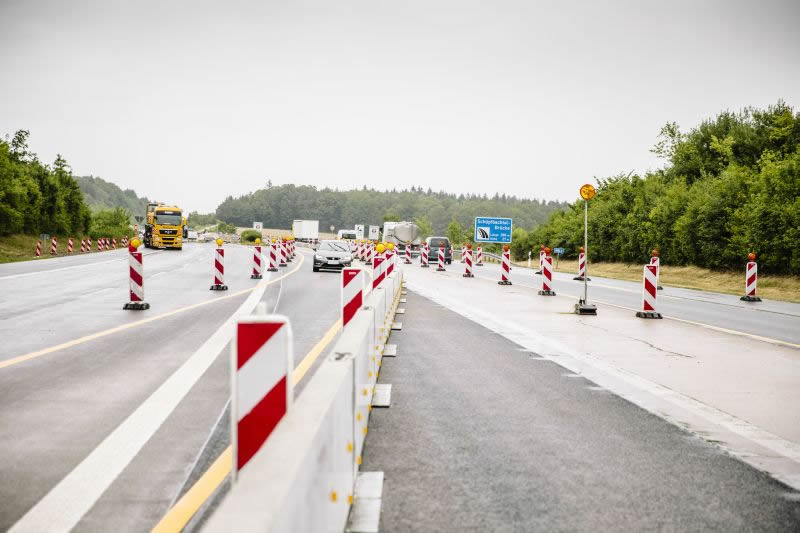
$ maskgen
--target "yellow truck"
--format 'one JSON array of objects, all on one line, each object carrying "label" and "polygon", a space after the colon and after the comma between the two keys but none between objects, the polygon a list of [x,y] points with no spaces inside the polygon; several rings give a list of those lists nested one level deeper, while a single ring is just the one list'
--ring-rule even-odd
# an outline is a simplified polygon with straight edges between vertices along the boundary
[{"label": "yellow truck", "polygon": [[168,248],[181,249],[187,231],[186,220],[183,216],[181,208],[151,201],[147,206],[144,240],[145,248]]}]

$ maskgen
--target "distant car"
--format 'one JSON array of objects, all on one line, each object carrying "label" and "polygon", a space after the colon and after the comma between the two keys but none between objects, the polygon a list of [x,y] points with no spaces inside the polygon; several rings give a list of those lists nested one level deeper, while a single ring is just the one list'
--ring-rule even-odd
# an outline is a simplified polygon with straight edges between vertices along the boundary
[{"label": "distant car", "polygon": [[313,271],[317,272],[321,269],[338,269],[351,266],[353,257],[348,244],[346,241],[332,240],[322,240],[316,250],[313,259]]},{"label": "distant car", "polygon": [[447,264],[451,264],[452,260],[452,249],[450,241],[447,237],[434,237],[436,236],[426,238],[426,242],[429,247],[428,259],[430,264],[436,264],[438,261],[438,251],[441,244],[444,244],[445,262]]},{"label": "distant car", "polygon": [[187,234],[187,240],[191,242],[197,241],[198,239],[198,232],[196,231],[188,231]]}]

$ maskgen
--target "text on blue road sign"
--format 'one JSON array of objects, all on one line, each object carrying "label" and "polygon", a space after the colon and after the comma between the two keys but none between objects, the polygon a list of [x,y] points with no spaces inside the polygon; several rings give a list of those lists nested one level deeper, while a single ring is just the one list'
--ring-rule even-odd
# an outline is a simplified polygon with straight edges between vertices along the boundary
[{"label": "text on blue road sign", "polygon": [[485,217],[475,217],[474,242],[511,243],[512,227],[512,218]]}]

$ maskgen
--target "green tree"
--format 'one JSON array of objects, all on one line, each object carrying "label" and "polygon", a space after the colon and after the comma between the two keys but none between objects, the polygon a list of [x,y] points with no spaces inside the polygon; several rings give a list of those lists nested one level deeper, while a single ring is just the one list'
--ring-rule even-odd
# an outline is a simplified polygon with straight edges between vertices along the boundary
[{"label": "green tree", "polygon": [[454,218],[448,225],[446,234],[453,246],[459,246],[463,242],[464,234],[464,229],[462,225],[457,221]]},{"label": "green tree", "polygon": [[425,216],[421,216],[414,219],[415,224],[419,227],[420,235],[420,239],[424,240],[425,239],[433,234],[433,227],[431,221]]}]

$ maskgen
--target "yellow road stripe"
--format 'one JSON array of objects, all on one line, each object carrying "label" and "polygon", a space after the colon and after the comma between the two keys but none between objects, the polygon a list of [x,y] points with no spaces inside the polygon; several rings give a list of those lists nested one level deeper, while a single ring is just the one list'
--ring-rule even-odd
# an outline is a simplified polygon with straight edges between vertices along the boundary
[{"label": "yellow road stripe", "polygon": [[[163,533],[180,532],[225,479],[232,470],[232,447],[228,446],[212,465],[190,489],[186,492],[153,529],[152,533]],[[341,318],[336,321],[315,346],[308,352],[299,365],[295,369],[292,375],[293,386],[299,383],[325,348],[335,337],[341,327]]]},{"label": "yellow road stripe", "polygon": [[201,477],[179,500],[175,505],[152,530],[154,533],[175,532],[181,531],[192,517],[208,498],[226,478],[232,469],[232,447],[228,446]]},{"label": "yellow road stripe", "polygon": [[249,293],[259,287],[277,282],[297,272],[304,262],[305,256],[301,255],[298,264],[290,271],[274,279],[260,282],[255,286],[207,301],[191,305],[134,322],[127,323],[110,329],[87,335],[61,344],[22,355],[0,362],[0,370],[23,362],[107,336],[192,310]]},{"label": "yellow road stripe", "polygon": [[341,328],[341,319],[337,319],[335,323],[329,329],[320,340],[307,354],[300,363],[294,370],[292,376],[293,385],[299,383],[311,367],[318,356],[322,353],[326,346],[330,343]]}]

